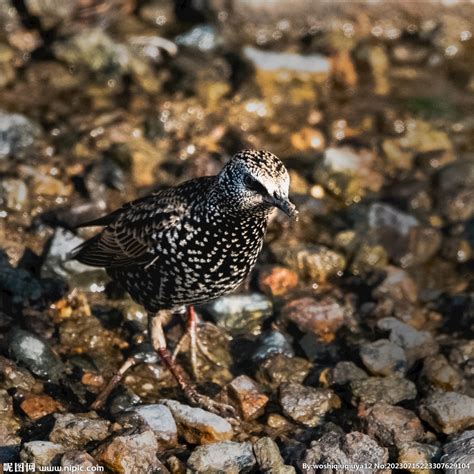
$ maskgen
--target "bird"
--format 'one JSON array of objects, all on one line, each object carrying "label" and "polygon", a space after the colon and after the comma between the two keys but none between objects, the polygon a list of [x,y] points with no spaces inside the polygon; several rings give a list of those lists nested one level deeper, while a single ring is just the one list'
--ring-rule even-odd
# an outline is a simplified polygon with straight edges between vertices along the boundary
[{"label": "bird", "polygon": [[[274,208],[278,208],[291,218],[297,218],[298,211],[288,198],[290,181],[288,171],[277,156],[265,150],[241,150],[231,157],[218,174],[191,179],[168,189],[162,189],[128,203],[106,216],[81,224],[81,227],[102,226],[102,231],[74,249],[71,257],[87,265],[105,268],[109,276],[127,291],[132,299],[144,307],[148,314],[148,332],[153,348],[174,377],[190,403],[220,414],[236,413],[232,407],[212,400],[197,391],[168,349],[163,327],[167,314],[187,311],[188,320],[187,331],[190,338],[191,360],[195,368],[196,346],[204,350],[197,337],[194,305],[207,302],[233,291],[245,280],[255,265],[262,247],[270,216]],[[137,361],[129,357],[93,404],[94,409],[101,406],[125,372]]]}]

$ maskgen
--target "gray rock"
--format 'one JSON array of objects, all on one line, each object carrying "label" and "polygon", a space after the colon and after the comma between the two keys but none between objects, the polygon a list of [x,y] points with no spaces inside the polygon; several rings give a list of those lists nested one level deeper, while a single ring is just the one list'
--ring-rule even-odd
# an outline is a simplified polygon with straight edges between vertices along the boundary
[{"label": "gray rock", "polygon": [[187,473],[220,474],[224,472],[227,474],[237,474],[250,472],[256,464],[256,460],[252,450],[252,443],[238,443],[229,441],[225,441],[195,448],[188,460],[187,465]]},{"label": "gray rock", "polygon": [[402,348],[388,340],[384,339],[379,339],[377,341],[363,345],[360,350],[360,356],[367,369],[374,375],[381,375],[385,376],[392,375],[397,375],[402,376],[406,373],[407,367],[407,362],[405,354]]},{"label": "gray rock", "polygon": [[329,379],[331,384],[340,385],[344,385],[348,383],[357,380],[361,380],[369,378],[366,372],[351,361],[342,361],[337,363],[335,367],[330,371]]},{"label": "gray rock", "polygon": [[380,330],[390,331],[389,340],[404,349],[409,365],[411,365],[418,360],[437,353],[439,348],[437,343],[431,334],[427,331],[420,331],[392,317],[388,317],[378,321],[377,325]]},{"label": "gray rock", "polygon": [[31,332],[15,327],[9,332],[8,345],[9,352],[14,360],[23,365],[34,374],[51,381],[56,382],[60,379],[64,369],[62,362],[57,355],[46,342]]},{"label": "gray rock", "polygon": [[28,203],[28,189],[25,183],[21,179],[7,178],[0,181],[0,207],[15,211],[21,211],[25,209]]},{"label": "gray rock", "polygon": [[176,423],[169,408],[167,406],[159,404],[137,406],[124,413],[124,415],[135,415],[154,432],[158,443],[161,446],[176,446],[178,433]]},{"label": "gray rock", "polygon": [[97,462],[95,460],[91,455],[84,451],[77,450],[67,451],[61,458],[60,466],[64,467],[68,467],[71,472],[74,466],[80,472],[93,471],[93,468],[97,466]]},{"label": "gray rock", "polygon": [[109,435],[110,423],[109,421],[99,418],[95,412],[76,414],[69,413],[65,414],[54,414],[55,422],[54,426],[49,436],[49,440],[62,445],[70,449],[75,449],[80,448],[91,441],[100,441],[104,439]]},{"label": "gray rock", "polygon": [[228,440],[232,438],[233,434],[232,425],[222,417],[199,408],[192,407],[185,405],[173,400],[162,400],[161,402],[169,408],[177,424],[179,435],[185,438],[188,443],[198,444],[202,444]]},{"label": "gray rock", "polygon": [[341,403],[339,398],[333,391],[326,389],[307,387],[300,384],[292,383],[285,383],[280,386],[279,396],[280,404],[285,415],[295,421],[311,427],[318,426],[326,414],[334,409],[339,408]]},{"label": "gray rock", "polygon": [[180,46],[195,48],[203,52],[209,52],[214,50],[218,47],[220,40],[217,31],[212,25],[204,24],[196,26],[175,38],[175,42]]},{"label": "gray rock", "polygon": [[61,454],[63,454],[67,449],[60,444],[54,443],[47,441],[32,441],[24,444],[20,454],[21,460],[26,463],[34,463],[43,466],[49,466],[59,460]]},{"label": "gray rock", "polygon": [[313,365],[312,363],[305,359],[298,357],[289,357],[282,354],[278,354],[265,360],[258,366],[256,377],[259,382],[274,389],[278,388],[281,384],[285,382],[302,383],[308,374]]},{"label": "gray rock", "polygon": [[393,406],[383,403],[378,403],[369,409],[363,417],[363,423],[367,434],[378,441],[383,446],[388,447],[395,446],[399,447],[405,443],[413,441],[419,441],[424,435],[424,429],[418,417],[412,412],[401,407]]},{"label": "gray rock", "polygon": [[0,111],[0,159],[19,154],[25,151],[32,145],[39,134],[39,130],[38,126],[25,116],[18,114],[11,114]]},{"label": "gray rock", "polygon": [[446,434],[451,434],[470,427],[474,425],[474,398],[462,394],[457,392],[435,392],[421,402],[419,410],[421,418],[432,426],[436,430]]},{"label": "gray rock", "polygon": [[282,354],[289,357],[294,357],[294,352],[290,342],[284,334],[275,330],[269,330],[271,331],[266,331],[260,336],[257,347],[251,357],[253,362],[259,363],[267,358],[277,354]]},{"label": "gray rock", "polygon": [[6,295],[10,295],[13,304],[26,305],[29,303],[34,303],[40,301],[44,294],[44,288],[41,282],[27,270],[20,268],[14,268],[9,265],[8,261],[4,260],[0,257],[0,291]]},{"label": "gray rock", "polygon": [[466,469],[472,468],[474,461],[474,430],[470,430],[452,438],[452,439],[442,447],[445,454],[441,457],[440,461],[449,464],[462,464],[458,467],[449,467],[444,470],[448,474],[466,473]]},{"label": "gray rock", "polygon": [[62,228],[57,228],[52,239],[41,270],[41,274],[43,278],[57,278],[64,279],[71,282],[74,286],[88,290],[97,291],[104,286],[106,279],[106,272],[102,269],[88,266],[70,258],[70,252],[76,247],[85,241],[76,236],[71,232]]},{"label": "gray rock", "polygon": [[0,355],[0,388],[7,390],[14,388],[30,392],[35,384],[35,380],[28,370],[17,366],[14,362]]},{"label": "gray rock", "polygon": [[417,392],[415,384],[407,379],[395,376],[387,377],[372,377],[360,380],[355,380],[350,383],[353,398],[353,402],[357,405],[360,401],[368,405],[372,405],[378,402],[384,402],[390,404],[396,404],[404,400],[411,400],[416,398]]},{"label": "gray rock", "polygon": [[[331,430],[323,435],[320,439],[311,443],[311,447],[305,452],[301,465],[304,471],[313,474],[320,472],[328,473],[332,472],[331,468],[318,470],[310,467],[315,464],[360,465],[366,464],[381,464],[387,462],[388,458],[388,450],[380,446],[371,438],[365,434],[355,431],[347,434]],[[344,470],[344,472],[370,474],[377,471],[374,469],[365,469],[361,467],[353,470]]]},{"label": "gray rock", "polygon": [[234,335],[247,334],[260,334],[263,322],[271,316],[273,311],[271,299],[259,293],[252,293],[250,294],[240,294],[223,296],[204,306],[212,317],[217,326],[229,332]]},{"label": "gray rock", "polygon": [[464,380],[460,372],[454,368],[442,354],[438,354],[433,356],[427,357],[424,361],[423,368],[421,374],[421,381],[428,387],[432,389],[439,389],[447,391],[456,391],[462,388],[464,384]]},{"label": "gray rock", "polygon": [[257,440],[253,445],[254,454],[256,458],[259,469],[259,471],[265,474],[292,474],[296,472],[295,468],[284,463],[277,444],[269,437],[265,437]]}]

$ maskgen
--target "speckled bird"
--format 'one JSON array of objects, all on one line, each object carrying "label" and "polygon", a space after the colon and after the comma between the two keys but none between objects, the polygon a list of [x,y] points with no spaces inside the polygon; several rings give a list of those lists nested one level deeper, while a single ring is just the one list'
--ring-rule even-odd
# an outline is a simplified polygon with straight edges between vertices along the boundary
[{"label": "speckled bird", "polygon": [[[74,258],[85,264],[106,268],[109,275],[128,291],[134,300],[145,307],[151,316],[163,311],[177,312],[194,304],[206,302],[232,291],[241,284],[252,269],[261,250],[271,211],[276,207],[291,217],[296,216],[295,206],[289,201],[289,175],[283,163],[274,155],[266,151],[244,150],[234,155],[217,175],[193,179],[171,188],[159,191],[129,203],[109,215],[82,225],[106,227],[100,233],[78,247],[73,253]],[[153,345],[160,355],[165,341]]]}]

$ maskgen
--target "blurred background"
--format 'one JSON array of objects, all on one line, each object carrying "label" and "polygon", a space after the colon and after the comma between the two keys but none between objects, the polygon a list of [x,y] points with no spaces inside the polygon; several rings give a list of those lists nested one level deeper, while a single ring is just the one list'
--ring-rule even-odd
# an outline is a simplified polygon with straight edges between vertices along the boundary
[{"label": "blurred background", "polygon": [[[69,369],[67,397],[51,391],[63,407],[91,399],[99,384],[80,382],[77,373],[111,375],[128,347],[133,324],[143,324],[144,313],[117,290],[109,288],[103,272],[63,260],[67,252],[94,232],[89,229],[73,230],[78,223],[97,217],[144,193],[196,176],[216,173],[231,155],[242,148],[264,148],[280,156],[291,173],[291,196],[300,211],[300,222],[292,228],[281,215],[275,215],[255,277],[249,284],[252,297],[234,302],[238,315],[227,320],[229,309],[210,309],[210,318],[235,337],[240,350],[222,349],[222,359],[253,376],[252,366],[276,351],[301,357],[299,370],[286,360],[287,372],[313,373],[312,386],[331,384],[318,376],[346,358],[360,367],[344,366],[348,373],[334,383],[346,384],[362,368],[377,379],[372,387],[350,389],[335,422],[343,426],[357,419],[353,405],[391,390],[382,377],[393,373],[410,378],[409,408],[421,416],[431,437],[423,440],[436,446],[423,452],[434,459],[447,435],[473,425],[474,355],[472,336],[474,312],[473,258],[474,236],[474,3],[467,1],[383,1],[350,2],[305,0],[0,0],[0,338],[3,354],[22,361],[22,349],[7,346],[15,339],[8,331],[17,324],[48,341],[59,352]],[[156,380],[141,371],[127,385],[146,400],[156,396]],[[456,392],[457,396],[433,407],[427,401],[420,413],[417,402],[440,390]],[[375,340],[387,341],[389,328],[404,354],[381,342],[373,357],[358,356]],[[231,372],[210,367],[207,376],[221,385],[232,379]],[[440,405],[460,408],[456,420],[432,414]],[[270,343],[260,338],[271,327],[287,335]],[[291,442],[283,443],[288,460],[304,450],[304,440],[297,450]],[[263,351],[252,359],[245,347]],[[377,359],[387,362],[383,369],[375,367]],[[55,360],[48,377],[58,371]]]}]

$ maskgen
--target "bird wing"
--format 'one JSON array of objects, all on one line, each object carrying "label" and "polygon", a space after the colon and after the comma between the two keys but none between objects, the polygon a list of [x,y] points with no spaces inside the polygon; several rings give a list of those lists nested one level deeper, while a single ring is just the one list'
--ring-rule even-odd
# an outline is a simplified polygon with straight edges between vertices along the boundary
[{"label": "bird wing", "polygon": [[71,257],[87,265],[109,268],[123,266],[154,263],[157,259],[156,250],[164,232],[176,226],[185,214],[187,209],[186,200],[165,190],[129,203],[109,215],[90,222],[86,225],[108,225],[101,233],[85,242],[72,251]]}]

